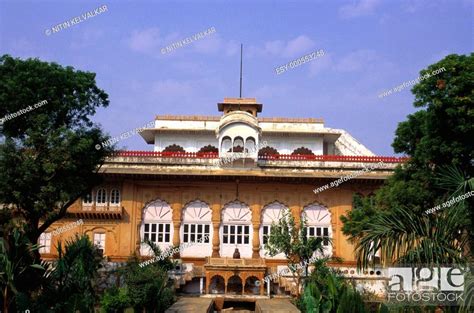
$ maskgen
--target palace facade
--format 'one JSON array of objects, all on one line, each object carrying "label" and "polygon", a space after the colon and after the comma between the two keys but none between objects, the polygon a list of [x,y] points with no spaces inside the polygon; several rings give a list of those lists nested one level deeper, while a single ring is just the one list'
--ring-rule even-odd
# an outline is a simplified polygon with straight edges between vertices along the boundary
[{"label": "palace facade", "polygon": [[[355,263],[353,247],[342,233],[340,217],[352,209],[352,200],[355,193],[369,195],[382,184],[403,159],[376,156],[344,130],[327,128],[322,119],[306,118],[267,118],[258,116],[264,107],[253,98],[226,98],[217,106],[222,116],[156,116],[154,128],[147,129],[140,134],[146,142],[154,147],[153,151],[120,151],[107,160],[101,169],[105,182],[71,207],[66,218],[54,224],[40,237],[41,253],[46,260],[57,257],[56,244],[78,233],[87,234],[99,247],[108,261],[114,264],[124,262],[134,252],[146,259],[152,253],[144,241],[148,239],[164,249],[180,246],[179,252],[173,256],[182,262],[181,268],[173,273],[177,286],[184,291],[194,289],[201,293],[264,292],[264,285],[257,282],[287,266],[283,255],[269,256],[264,246],[273,223],[278,221],[285,212],[292,214],[298,223],[302,217],[306,218],[309,236],[330,237],[324,243],[325,254],[342,258],[343,263],[337,265],[346,270],[347,275],[365,275],[354,273]],[[278,292],[278,287],[291,291],[292,285],[283,278],[273,282],[272,292]],[[338,186],[314,193],[316,189],[351,174],[352,179],[347,179]],[[52,235],[56,229],[82,219],[82,223],[67,231]],[[236,247],[240,254],[240,259],[233,258]]]}]

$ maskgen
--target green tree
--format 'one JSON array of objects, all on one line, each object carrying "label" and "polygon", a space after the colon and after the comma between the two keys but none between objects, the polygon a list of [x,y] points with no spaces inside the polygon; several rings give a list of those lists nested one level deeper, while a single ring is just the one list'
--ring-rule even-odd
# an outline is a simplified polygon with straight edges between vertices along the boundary
[{"label": "green tree", "polygon": [[288,211],[277,223],[273,223],[270,229],[270,233],[265,248],[268,252],[270,256],[274,256],[282,252],[287,259],[289,268],[296,284],[296,292],[299,297],[301,282],[308,273],[308,268],[311,262],[312,257],[315,252],[323,254],[323,240],[329,241],[329,238],[313,237],[308,237],[305,219],[301,219],[299,227],[296,227],[295,219]]},{"label": "green tree", "polygon": [[434,207],[451,198],[453,191],[443,187],[439,178],[446,166],[456,166],[463,174],[463,181],[468,181],[473,177],[474,139],[474,54],[468,55],[451,55],[421,71],[420,77],[444,67],[444,71],[423,80],[411,89],[415,96],[415,106],[420,110],[408,116],[408,120],[399,124],[393,145],[395,152],[408,154],[411,159],[407,164],[398,167],[382,188],[376,192],[374,204],[364,203],[360,210],[354,210],[342,219],[344,223],[343,232],[356,243],[356,254],[360,266],[367,266],[373,253],[380,249],[382,261],[423,263],[462,262],[467,254],[462,255],[470,242],[472,252],[474,215],[472,198],[442,210],[434,214],[425,214],[426,210]]},{"label": "green tree", "polygon": [[[63,67],[55,63],[48,63],[35,59],[22,60],[5,55],[0,58],[0,117],[3,121],[0,126],[0,199],[1,206],[0,223],[6,232],[11,228],[6,226],[15,220],[15,226],[22,230],[31,243],[36,243],[39,237],[51,224],[65,216],[68,207],[100,182],[99,168],[113,148],[96,149],[95,145],[109,139],[90,118],[101,107],[105,107],[109,104],[108,95],[96,86],[94,73],[79,71],[71,67]],[[29,282],[18,282],[17,287],[20,292],[32,293],[38,288],[40,281],[37,271],[29,271]],[[15,113],[30,106],[34,108],[36,103],[45,103],[39,107],[15,117]],[[39,263],[40,255],[36,250],[31,264]]]}]

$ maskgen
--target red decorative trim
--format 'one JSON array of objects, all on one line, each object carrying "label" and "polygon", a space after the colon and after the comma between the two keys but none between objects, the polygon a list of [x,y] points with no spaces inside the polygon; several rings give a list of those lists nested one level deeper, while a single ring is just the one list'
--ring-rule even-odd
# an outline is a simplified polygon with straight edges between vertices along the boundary
[{"label": "red decorative trim", "polygon": [[259,160],[300,160],[323,161],[350,162],[359,162],[376,163],[380,162],[389,163],[401,163],[405,162],[410,158],[406,157],[396,157],[374,156],[355,156],[333,155],[313,155],[291,154],[292,155],[284,154],[278,155],[259,155]]},{"label": "red decorative trim", "polygon": [[214,159],[219,157],[218,152],[165,152],[143,151],[118,151],[111,156],[116,157],[154,157],[177,158],[197,158]]},{"label": "red decorative trim", "polygon": [[[324,161],[347,162],[358,162],[375,163],[379,162],[390,163],[403,163],[410,159],[407,157],[396,157],[374,156],[353,156],[331,155],[304,155],[294,154],[290,155],[286,154],[281,154],[277,155],[259,155],[258,160],[269,160],[274,161],[283,160],[296,161],[300,160],[315,161]],[[111,156],[114,157],[151,157],[174,158],[188,158],[211,159],[219,158],[218,152],[165,152],[143,151],[118,151]]]}]

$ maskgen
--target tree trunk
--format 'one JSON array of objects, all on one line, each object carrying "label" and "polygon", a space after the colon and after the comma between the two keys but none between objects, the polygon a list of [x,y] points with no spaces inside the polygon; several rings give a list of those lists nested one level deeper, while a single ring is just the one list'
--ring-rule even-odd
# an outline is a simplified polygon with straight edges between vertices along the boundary
[{"label": "tree trunk", "polygon": [[3,311],[6,313],[8,313],[8,286],[5,286],[5,288],[3,296]]}]

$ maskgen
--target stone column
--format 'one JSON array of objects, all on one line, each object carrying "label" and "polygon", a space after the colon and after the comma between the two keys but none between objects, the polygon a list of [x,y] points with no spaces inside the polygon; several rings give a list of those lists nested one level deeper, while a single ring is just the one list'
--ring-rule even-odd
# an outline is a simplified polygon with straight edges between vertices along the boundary
[{"label": "stone column", "polygon": [[[178,247],[180,246],[180,229],[181,221],[173,221],[174,232],[173,237],[173,246]],[[180,250],[178,250],[178,252],[173,255],[173,258],[179,258],[180,256]]]},{"label": "stone column", "polygon": [[260,238],[259,234],[261,221],[261,214],[262,206],[258,204],[252,206],[252,225],[253,229],[252,248],[252,258],[257,259],[261,258],[260,257]]},{"label": "stone column", "polygon": [[253,242],[252,254],[252,258],[260,258],[260,238],[259,233],[260,227],[260,223],[259,221],[257,222],[252,222],[253,230],[253,239],[252,244]]},{"label": "stone column", "polygon": [[[180,229],[182,217],[182,207],[180,203],[176,203],[172,205],[172,223],[174,234],[173,232],[173,237],[172,242],[173,246],[179,247],[180,245]],[[179,258],[180,256],[179,250],[178,252],[173,255],[173,258]]]},{"label": "stone column", "polygon": [[301,221],[302,219],[301,217],[303,210],[301,207],[297,206],[292,206],[291,208],[290,206],[290,211],[295,221],[295,225],[298,230],[299,230]]},{"label": "stone column", "polygon": [[227,294],[227,289],[228,279],[227,274],[225,278],[224,276],[224,280],[225,290],[224,294]]},{"label": "stone column", "polygon": [[212,248],[212,257],[220,257],[220,245],[219,230],[220,222],[212,222],[213,229]]}]

